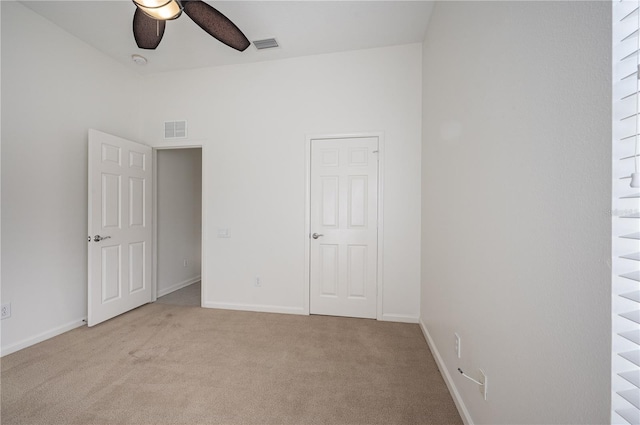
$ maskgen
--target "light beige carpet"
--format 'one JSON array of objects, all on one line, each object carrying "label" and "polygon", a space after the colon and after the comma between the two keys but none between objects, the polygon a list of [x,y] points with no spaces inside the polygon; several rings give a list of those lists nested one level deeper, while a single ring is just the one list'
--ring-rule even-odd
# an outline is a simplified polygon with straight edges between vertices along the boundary
[{"label": "light beige carpet", "polygon": [[197,282],[195,283],[163,296],[157,299],[156,303],[189,306],[201,306],[201,282]]},{"label": "light beige carpet", "polygon": [[301,316],[228,311],[157,303],[147,305],[92,328],[79,328],[1,359],[1,424],[460,424],[461,420],[417,325],[320,316]]}]

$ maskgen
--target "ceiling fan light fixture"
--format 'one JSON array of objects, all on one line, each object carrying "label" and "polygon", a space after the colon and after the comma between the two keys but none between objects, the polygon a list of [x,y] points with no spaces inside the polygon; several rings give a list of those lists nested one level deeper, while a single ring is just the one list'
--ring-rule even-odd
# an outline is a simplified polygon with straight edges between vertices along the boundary
[{"label": "ceiling fan light fixture", "polygon": [[170,20],[178,18],[182,12],[183,8],[181,4],[178,0],[133,0],[134,4],[146,14],[156,20]]},{"label": "ceiling fan light fixture", "polygon": [[164,6],[170,3],[173,0],[133,0],[134,3],[138,6],[148,8],[159,8]]}]

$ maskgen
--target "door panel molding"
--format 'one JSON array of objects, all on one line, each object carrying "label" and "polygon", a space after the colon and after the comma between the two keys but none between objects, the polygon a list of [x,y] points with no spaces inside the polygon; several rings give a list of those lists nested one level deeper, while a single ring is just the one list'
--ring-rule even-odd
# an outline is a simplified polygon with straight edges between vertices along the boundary
[{"label": "door panel molding", "polygon": [[[363,132],[361,133],[327,134],[319,134],[306,135],[305,139],[305,231],[303,236],[305,249],[304,258],[305,263],[304,268],[303,298],[304,314],[310,315],[310,297],[311,247],[310,243],[311,225],[311,145],[313,140],[324,140],[366,138],[378,138],[378,179],[377,202],[378,215],[377,228],[377,243],[378,247],[377,260],[377,320],[385,320],[383,313],[384,283],[383,276],[384,242],[384,182],[385,138],[383,132]],[[354,162],[363,161],[358,151],[349,152],[349,161]],[[323,160],[330,161],[332,157],[328,151]]]}]

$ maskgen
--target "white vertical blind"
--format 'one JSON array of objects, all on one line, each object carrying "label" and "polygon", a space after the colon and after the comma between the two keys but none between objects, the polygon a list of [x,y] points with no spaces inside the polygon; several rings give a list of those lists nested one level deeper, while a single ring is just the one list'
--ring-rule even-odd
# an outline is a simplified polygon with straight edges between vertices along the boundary
[{"label": "white vertical blind", "polygon": [[640,424],[640,189],[630,187],[630,176],[636,169],[637,155],[636,144],[640,127],[638,69],[640,49],[639,31],[640,25],[639,0],[613,0],[613,124],[612,151],[613,155],[612,202],[612,332],[612,408],[611,423],[616,424]]}]

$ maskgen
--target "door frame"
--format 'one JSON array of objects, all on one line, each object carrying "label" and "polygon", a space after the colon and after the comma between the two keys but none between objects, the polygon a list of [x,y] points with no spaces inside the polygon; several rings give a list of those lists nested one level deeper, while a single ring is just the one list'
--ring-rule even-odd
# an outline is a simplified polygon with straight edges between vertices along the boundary
[{"label": "door frame", "polygon": [[311,282],[310,267],[311,199],[311,141],[318,140],[347,139],[376,137],[378,141],[378,167],[377,238],[377,274],[376,278],[377,286],[376,302],[377,306],[376,319],[382,321],[384,287],[383,283],[384,233],[383,228],[384,218],[383,209],[384,167],[384,132],[364,132],[360,133],[306,135],[305,148],[305,220],[304,245],[305,249],[304,258],[305,263],[304,270],[303,301],[305,315],[310,315],[310,286]]},{"label": "door frame", "polygon": [[205,155],[205,143],[201,142],[197,142],[186,145],[166,143],[151,145],[152,149],[153,171],[153,189],[152,200],[153,210],[152,219],[153,223],[152,228],[152,296],[151,303],[157,300],[158,287],[157,289],[158,261],[158,222],[157,218],[158,212],[158,191],[157,178],[158,174],[157,161],[157,151],[162,150],[191,149],[201,149],[202,154],[201,181],[201,275],[201,308],[205,300],[205,293],[206,285],[204,284],[206,277],[206,264],[205,260],[207,222],[206,217],[207,204],[205,196],[207,183],[206,176],[206,167],[204,167]]}]

